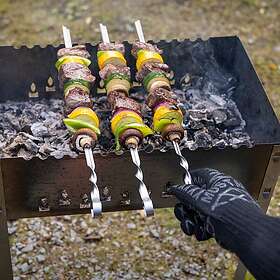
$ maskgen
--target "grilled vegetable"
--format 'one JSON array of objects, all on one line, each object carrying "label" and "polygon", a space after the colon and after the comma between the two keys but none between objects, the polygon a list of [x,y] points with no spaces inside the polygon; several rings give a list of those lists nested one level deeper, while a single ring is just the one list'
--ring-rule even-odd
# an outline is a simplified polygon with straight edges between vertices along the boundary
[{"label": "grilled vegetable", "polygon": [[159,53],[151,51],[145,50],[139,50],[137,54],[137,58],[136,65],[137,71],[140,71],[142,66],[146,63],[156,62],[157,63],[163,63],[163,61],[162,57]]},{"label": "grilled vegetable", "polygon": [[144,123],[141,116],[140,116],[136,113],[132,111],[122,111],[120,112],[115,114],[111,121],[111,125],[112,133],[114,134],[116,142],[116,150],[120,150],[120,146],[119,139],[122,133],[128,129],[135,129],[137,130],[145,137],[149,135],[153,134],[153,131],[146,125]]},{"label": "grilled vegetable", "polygon": [[169,88],[170,90],[170,85],[169,81],[166,76],[162,73],[155,72],[151,72],[144,78],[143,83],[144,86],[147,91],[149,92],[156,87],[160,87]]},{"label": "grilled vegetable", "polygon": [[58,71],[60,70],[60,68],[63,64],[70,63],[76,63],[84,65],[88,67],[91,63],[92,62],[88,59],[83,57],[77,56],[64,56],[60,58],[59,58],[56,63],[55,65]]},{"label": "grilled vegetable", "polygon": [[97,116],[93,110],[89,108],[85,107],[79,107],[74,110],[68,115],[68,118],[64,119],[64,123],[69,130],[70,132],[74,133],[78,130],[82,128],[88,128],[95,132],[96,134],[100,134],[99,125],[99,120]]},{"label": "grilled vegetable", "polygon": [[182,125],[183,121],[183,115],[180,109],[176,109],[170,108],[171,107],[167,104],[163,104],[158,107],[155,111],[153,118],[153,129],[157,132],[161,133],[167,124],[175,124]]},{"label": "grilled vegetable", "polygon": [[117,65],[121,65],[126,66],[126,61],[122,53],[117,51],[99,51],[97,52],[98,64],[100,69],[104,68],[105,65],[110,64]]}]

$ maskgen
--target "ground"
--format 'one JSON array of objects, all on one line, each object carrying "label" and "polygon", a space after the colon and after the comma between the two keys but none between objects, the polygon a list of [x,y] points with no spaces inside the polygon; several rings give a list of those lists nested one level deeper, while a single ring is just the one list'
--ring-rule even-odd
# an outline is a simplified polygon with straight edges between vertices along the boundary
[{"label": "ground", "polygon": [[[12,257],[16,279],[232,279],[234,269],[236,265],[236,258],[231,254],[221,249],[212,241],[200,243],[183,235],[180,230],[171,209],[157,211],[155,218],[143,219],[138,212],[106,214],[99,220],[92,220],[89,215],[69,217],[21,220],[10,224],[10,236],[12,247]],[[238,35],[245,46],[266,89],[270,100],[279,119],[280,116],[280,85],[279,81],[280,67],[280,0],[242,0],[230,1],[208,0],[186,1],[182,0],[170,1],[157,0],[147,1],[119,1],[79,1],[75,0],[65,1],[42,1],[22,0],[7,1],[1,0],[0,5],[0,44],[7,45],[57,44],[62,41],[61,24],[70,26],[73,39],[80,42],[96,42],[100,40],[98,23],[102,22],[108,25],[110,35],[113,40],[132,40],[136,38],[133,25],[134,20],[141,19],[147,39],[195,38],[199,37],[206,38],[211,36]],[[271,204],[270,213],[274,215],[280,215],[280,183],[279,181]]]}]

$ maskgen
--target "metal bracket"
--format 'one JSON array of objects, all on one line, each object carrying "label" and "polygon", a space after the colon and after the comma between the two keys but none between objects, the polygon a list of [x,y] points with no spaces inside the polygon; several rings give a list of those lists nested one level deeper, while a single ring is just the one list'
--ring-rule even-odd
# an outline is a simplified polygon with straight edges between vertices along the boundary
[{"label": "metal bracket", "polygon": [[0,245],[1,259],[0,263],[1,279],[13,280],[12,267],[11,258],[8,233],[7,220],[5,202],[4,189],[2,173],[1,166],[1,161],[0,164]]}]

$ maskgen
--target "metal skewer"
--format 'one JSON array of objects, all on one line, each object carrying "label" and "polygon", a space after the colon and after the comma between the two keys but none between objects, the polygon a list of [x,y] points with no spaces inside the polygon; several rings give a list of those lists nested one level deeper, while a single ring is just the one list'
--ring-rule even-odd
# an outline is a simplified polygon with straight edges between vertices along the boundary
[{"label": "metal skewer", "polygon": [[[180,164],[185,170],[184,184],[191,184],[191,176],[189,172],[189,165],[187,160],[182,156],[181,151],[179,147],[178,141],[172,141],[176,153],[180,158]],[[140,42],[146,43],[145,42],[145,40],[143,31],[142,26],[140,20],[136,20],[135,23],[136,31]]]},{"label": "metal skewer", "polygon": [[181,151],[179,147],[179,146],[178,142],[174,141],[172,141],[176,154],[180,157],[180,164],[185,170],[185,172],[184,183],[188,185],[192,183],[191,178],[191,176],[189,172],[189,166],[188,161],[184,158],[186,157],[182,156]]},{"label": "metal skewer", "polygon": [[[153,204],[146,186],[143,180],[143,172],[141,168],[141,163],[137,147],[136,145],[131,145],[129,146],[131,157],[133,162],[136,166],[137,168],[137,172],[135,176],[139,181],[139,192],[141,199],[142,199],[145,213],[146,216],[150,216],[154,215],[154,211]],[[100,23],[100,28],[102,39],[104,43],[110,43],[107,27],[105,25],[101,24]]]},{"label": "metal skewer", "polygon": [[[98,216],[101,215],[102,211],[102,204],[101,204],[99,191],[97,185],[97,176],[95,170],[95,164],[92,150],[91,145],[87,144],[87,140],[90,144],[91,140],[90,138],[85,136],[84,138],[80,140],[80,142],[84,141],[83,147],[85,154],[86,162],[91,171],[91,175],[89,179],[89,180],[92,184],[91,196],[92,204],[91,214],[93,218]],[[62,25],[65,47],[67,48],[71,48],[72,46],[70,31],[67,27],[63,26]]]}]

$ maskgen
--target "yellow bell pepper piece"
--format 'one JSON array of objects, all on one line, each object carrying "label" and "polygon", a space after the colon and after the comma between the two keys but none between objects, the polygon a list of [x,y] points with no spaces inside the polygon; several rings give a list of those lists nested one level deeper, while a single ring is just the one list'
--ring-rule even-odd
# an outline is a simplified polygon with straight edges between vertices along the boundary
[{"label": "yellow bell pepper piece", "polygon": [[103,67],[107,64],[122,65],[126,66],[126,61],[122,53],[118,51],[99,51],[98,58],[98,64],[100,69],[105,68]]},{"label": "yellow bell pepper piece", "polygon": [[128,117],[135,119],[135,121],[139,123],[143,123],[143,121],[141,117],[136,113],[132,111],[124,110],[125,111],[121,111],[114,115],[114,116],[111,121],[111,126],[112,132],[116,131],[117,127],[119,123],[119,122]]},{"label": "yellow bell pepper piece", "polygon": [[146,50],[140,50],[139,52],[138,50],[137,56],[136,67],[139,72],[141,68],[146,62],[152,62],[163,63],[163,59],[161,55],[155,52]]},{"label": "yellow bell pepper piece", "polygon": [[94,122],[97,127],[99,127],[99,119],[95,112],[91,109],[87,107],[79,107],[75,109],[68,115],[68,118],[73,119],[86,119],[87,117],[92,121]]},{"label": "yellow bell pepper piece", "polygon": [[76,63],[84,65],[88,67],[91,63],[92,62],[88,59],[83,57],[77,56],[64,56],[57,60],[57,61],[55,65],[58,71],[59,71],[61,66],[64,64],[73,62]]},{"label": "yellow bell pepper piece", "polygon": [[168,124],[176,123],[178,124],[182,124],[183,120],[183,114],[180,109],[171,109],[167,106],[163,105],[163,106],[158,107],[154,114],[153,121],[153,127],[155,131],[160,132],[162,131],[164,127]]}]

